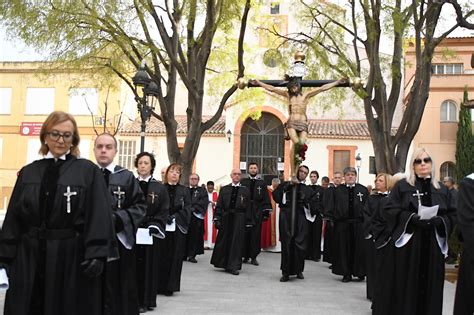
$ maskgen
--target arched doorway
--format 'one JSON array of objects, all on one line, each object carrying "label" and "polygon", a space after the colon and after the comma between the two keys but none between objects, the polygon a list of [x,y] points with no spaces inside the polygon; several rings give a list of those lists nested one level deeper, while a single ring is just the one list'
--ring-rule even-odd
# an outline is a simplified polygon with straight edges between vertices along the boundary
[{"label": "arched doorway", "polygon": [[271,182],[271,179],[275,177],[282,177],[283,172],[284,154],[284,130],[281,121],[275,116],[269,113],[263,112],[259,120],[254,120],[250,118],[246,119],[242,127],[241,132],[240,163],[245,162],[246,165],[251,162],[256,162],[259,166],[260,172],[268,186]]}]

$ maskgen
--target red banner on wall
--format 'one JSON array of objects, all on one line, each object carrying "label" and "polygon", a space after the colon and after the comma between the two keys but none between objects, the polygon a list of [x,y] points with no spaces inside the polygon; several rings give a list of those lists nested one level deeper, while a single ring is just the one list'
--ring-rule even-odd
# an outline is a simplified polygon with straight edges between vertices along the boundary
[{"label": "red banner on wall", "polygon": [[22,122],[20,128],[20,135],[25,136],[32,136],[39,135],[43,123],[39,122]]}]

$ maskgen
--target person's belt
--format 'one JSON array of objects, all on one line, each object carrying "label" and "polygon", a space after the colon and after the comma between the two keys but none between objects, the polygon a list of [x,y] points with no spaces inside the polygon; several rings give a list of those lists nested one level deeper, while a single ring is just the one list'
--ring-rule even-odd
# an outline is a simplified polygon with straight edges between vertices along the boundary
[{"label": "person's belt", "polygon": [[54,240],[58,240],[74,238],[78,235],[79,235],[79,232],[73,229],[49,229],[42,227],[31,227],[28,232],[28,235],[34,238],[41,239]]}]

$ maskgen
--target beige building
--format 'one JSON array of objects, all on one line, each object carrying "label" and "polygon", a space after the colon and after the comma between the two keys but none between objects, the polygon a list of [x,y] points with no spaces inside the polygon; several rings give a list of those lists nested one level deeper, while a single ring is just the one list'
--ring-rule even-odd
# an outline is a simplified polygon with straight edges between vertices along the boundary
[{"label": "beige building", "polygon": [[[413,142],[413,147],[424,147],[431,153],[437,166],[437,176],[441,179],[445,176],[454,176],[456,141],[456,134],[458,126],[459,112],[465,87],[468,89],[470,99],[474,99],[474,70],[471,65],[471,59],[474,52],[474,37],[463,37],[461,38],[447,38],[436,49],[433,62],[431,82],[429,96],[419,130]],[[409,46],[406,52],[405,78],[408,83],[415,72],[415,58],[413,46]],[[409,93],[409,85],[405,92]]]}]

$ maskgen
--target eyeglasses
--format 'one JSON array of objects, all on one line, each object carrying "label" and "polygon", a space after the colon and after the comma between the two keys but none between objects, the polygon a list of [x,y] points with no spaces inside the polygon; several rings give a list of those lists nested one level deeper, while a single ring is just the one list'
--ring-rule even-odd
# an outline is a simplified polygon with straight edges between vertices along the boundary
[{"label": "eyeglasses", "polygon": [[190,178],[190,180],[198,180],[198,178]]},{"label": "eyeglasses", "polygon": [[64,142],[67,142],[72,141],[73,134],[68,132],[64,133],[61,133],[57,131],[52,131],[47,133],[52,140],[57,142],[62,137]]},{"label": "eyeglasses", "polygon": [[421,164],[422,162],[427,163],[431,163],[432,161],[433,160],[429,157],[427,157],[422,159],[418,158],[414,160],[414,164]]}]

